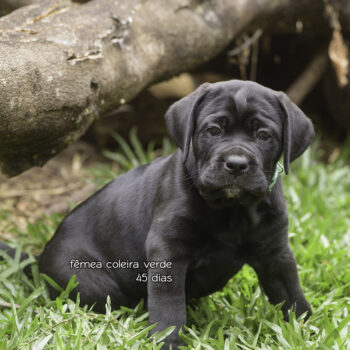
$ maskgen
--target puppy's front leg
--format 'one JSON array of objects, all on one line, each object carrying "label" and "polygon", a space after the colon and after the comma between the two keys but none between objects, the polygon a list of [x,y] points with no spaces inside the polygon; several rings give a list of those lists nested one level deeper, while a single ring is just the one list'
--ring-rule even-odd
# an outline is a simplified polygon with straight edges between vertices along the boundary
[{"label": "puppy's front leg", "polygon": [[293,308],[298,318],[302,313],[307,312],[307,319],[311,314],[311,307],[305,298],[299,282],[296,263],[292,252],[288,246],[281,248],[267,256],[257,258],[252,265],[256,271],[261,284],[271,303],[276,304],[284,302],[282,309],[284,315],[284,319],[288,321],[288,310]]},{"label": "puppy's front leg", "polygon": [[[182,342],[178,335],[179,330],[186,322],[186,308],[185,285],[188,262],[185,246],[177,241],[165,241],[162,236],[153,231],[149,235],[146,246],[146,250],[149,267],[148,268],[148,303],[149,319],[151,324],[158,323],[152,331],[161,331],[171,326],[176,326],[176,329],[166,338],[164,349],[169,349],[171,344],[173,350],[178,349]],[[163,266],[158,265],[159,262],[163,262]],[[163,267],[166,263],[166,268]]]}]

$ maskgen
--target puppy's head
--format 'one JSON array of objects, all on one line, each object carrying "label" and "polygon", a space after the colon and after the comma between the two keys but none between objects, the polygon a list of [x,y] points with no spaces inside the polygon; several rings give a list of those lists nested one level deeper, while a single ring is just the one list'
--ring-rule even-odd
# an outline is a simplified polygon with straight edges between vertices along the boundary
[{"label": "puppy's head", "polygon": [[314,133],[312,123],[304,114],[284,93],[274,91],[252,82],[233,80],[212,84],[203,84],[195,91],[171,106],[166,115],[166,120],[169,131],[176,143],[183,153],[183,159],[193,176],[202,196],[209,200],[218,200],[230,198],[234,198],[243,203],[248,198],[260,198],[267,194],[279,159],[284,152],[285,173],[289,172],[289,163],[301,155],[311,143]]}]

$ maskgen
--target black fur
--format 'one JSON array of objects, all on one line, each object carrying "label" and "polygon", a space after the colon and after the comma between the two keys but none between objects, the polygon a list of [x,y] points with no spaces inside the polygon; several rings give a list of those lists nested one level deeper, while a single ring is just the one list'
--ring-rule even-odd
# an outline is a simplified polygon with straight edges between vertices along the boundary
[{"label": "black fur", "polygon": [[[278,161],[283,153],[286,172],[290,162],[299,156],[310,144],[314,134],[312,123],[283,93],[279,93],[252,82],[234,80],[213,84],[204,84],[191,94],[171,106],[166,116],[169,132],[179,147],[172,156],[157,159],[148,165],[136,168],[118,177],[76,208],[64,219],[38,259],[40,272],[46,273],[63,287],[75,273],[80,286],[76,288],[83,304],[94,304],[97,311],[103,312],[108,294],[115,309],[122,305],[133,307],[142,298],[147,298],[150,322],[157,322],[156,331],[176,324],[177,330],[166,339],[166,347],[181,345],[177,332],[186,322],[186,300],[202,297],[221,289],[232,276],[246,263],[255,269],[264,290],[272,303],[285,302],[282,309],[287,320],[289,308],[294,307],[297,315],[311,311],[299,284],[296,265],[288,243],[288,216],[280,178],[272,190],[268,190]],[[119,260],[140,263],[139,269],[106,268],[105,263]],[[71,268],[71,260],[102,262],[104,269]],[[171,268],[145,268],[143,262],[164,260],[172,264]],[[136,280],[143,272],[148,278],[148,283]],[[160,276],[172,282],[150,282]],[[57,293],[51,289],[52,298]]]}]

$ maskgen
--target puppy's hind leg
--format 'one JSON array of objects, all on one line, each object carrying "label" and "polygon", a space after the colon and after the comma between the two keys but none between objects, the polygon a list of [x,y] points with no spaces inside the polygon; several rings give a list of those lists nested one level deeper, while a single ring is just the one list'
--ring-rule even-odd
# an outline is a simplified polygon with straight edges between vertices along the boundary
[{"label": "puppy's hind leg", "polygon": [[[4,243],[0,243],[0,251],[3,251],[13,259],[15,258],[16,250],[16,248],[11,247],[8,245]],[[27,276],[31,277],[31,263],[30,263],[23,268],[25,269],[23,269]],[[29,258],[29,255],[26,253],[21,253],[20,258],[20,260],[21,262]],[[3,260],[3,257],[0,256],[0,260]],[[35,256],[36,259],[39,259],[37,258],[39,257]]]},{"label": "puppy's hind leg", "polygon": [[[122,292],[116,281],[108,271],[104,269],[86,269],[88,268],[73,269],[67,268],[66,264],[60,264],[56,261],[45,267],[41,264],[39,264],[40,272],[44,273],[51,277],[61,288],[65,289],[72,276],[75,275],[78,284],[71,292],[69,296],[72,300],[76,299],[78,292],[80,295],[80,305],[82,306],[86,305],[90,306],[94,305],[93,310],[100,313],[104,313],[107,300],[107,296],[110,296],[112,309],[116,309],[120,307],[120,305],[133,306],[133,301]],[[50,296],[53,299],[60,295],[58,291],[48,285]]]},{"label": "puppy's hind leg", "polygon": [[105,313],[105,307],[107,300],[107,296],[109,296],[111,300],[111,305],[112,309],[116,309],[123,305],[123,306],[132,307],[136,305],[136,302],[132,300],[121,291],[120,287],[117,283],[107,271],[102,269],[96,270],[88,270],[78,270],[76,273],[76,280],[79,284],[75,289],[72,296],[76,296],[79,291],[81,305],[94,305],[93,310],[100,313]]}]

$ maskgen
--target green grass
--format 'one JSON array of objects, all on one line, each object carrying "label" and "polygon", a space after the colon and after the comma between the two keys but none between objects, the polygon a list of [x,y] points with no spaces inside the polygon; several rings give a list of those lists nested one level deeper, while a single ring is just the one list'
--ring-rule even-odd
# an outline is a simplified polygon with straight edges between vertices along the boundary
[{"label": "green grass", "polygon": [[[315,146],[292,165],[290,175],[283,176],[284,190],[290,212],[290,243],[295,254],[302,286],[307,298],[313,309],[313,316],[304,324],[302,319],[296,320],[292,312],[289,323],[282,321],[281,305],[276,307],[269,304],[259,286],[256,275],[250,267],[246,266],[231,280],[223,290],[200,300],[188,307],[188,322],[182,336],[186,344],[185,349],[284,349],[350,349],[350,167],[346,165],[343,157],[331,164],[326,165],[316,161],[319,152]],[[105,314],[97,314],[85,307],[79,307],[79,300],[72,301],[66,296],[74,284],[74,279],[60,297],[52,301],[48,297],[43,278],[39,275],[36,265],[32,264],[33,280],[22,274],[23,265],[31,263],[32,259],[20,263],[17,255],[14,260],[7,258],[0,265],[0,302],[9,304],[0,307],[0,349],[160,349],[165,335],[149,336],[150,328],[142,302],[133,310],[125,308],[111,312],[108,302]],[[53,233],[61,217],[57,216],[45,217],[34,225],[28,225],[27,232],[17,232],[18,239],[14,244],[28,250],[41,248]],[[119,162],[121,171],[147,162],[157,154],[152,145],[146,151],[139,145],[135,134],[132,139],[133,149],[122,143],[123,154],[107,153],[109,157]],[[102,184],[115,175],[102,166],[93,171],[97,183]],[[173,148],[166,141],[163,145],[165,154],[171,152]]]}]

